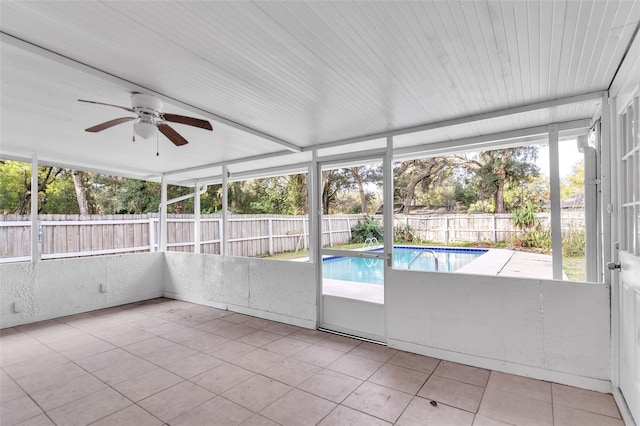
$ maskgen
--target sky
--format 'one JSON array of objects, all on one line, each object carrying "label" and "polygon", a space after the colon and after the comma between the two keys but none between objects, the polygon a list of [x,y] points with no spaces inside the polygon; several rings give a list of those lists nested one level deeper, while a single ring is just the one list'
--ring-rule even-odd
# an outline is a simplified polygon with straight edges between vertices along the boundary
[{"label": "sky", "polygon": [[[576,140],[559,141],[559,155],[560,177],[561,179],[571,174],[574,163],[575,164],[583,159],[583,154],[579,153]],[[548,145],[540,145],[538,159],[536,163],[540,169],[541,174],[549,175],[549,156]]]}]

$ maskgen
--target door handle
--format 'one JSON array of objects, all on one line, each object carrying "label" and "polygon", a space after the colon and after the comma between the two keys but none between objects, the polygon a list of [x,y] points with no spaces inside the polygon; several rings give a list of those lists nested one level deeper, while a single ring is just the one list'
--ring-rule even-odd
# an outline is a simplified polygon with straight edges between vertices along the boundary
[{"label": "door handle", "polygon": [[608,262],[606,265],[609,270],[621,270],[621,265],[618,261],[618,263],[612,262]]}]

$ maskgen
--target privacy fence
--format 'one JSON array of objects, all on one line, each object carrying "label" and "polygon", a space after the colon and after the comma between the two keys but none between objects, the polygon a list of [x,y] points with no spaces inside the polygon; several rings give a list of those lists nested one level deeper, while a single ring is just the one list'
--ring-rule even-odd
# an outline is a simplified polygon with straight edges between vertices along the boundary
[{"label": "privacy fence", "polygon": [[[157,251],[159,246],[159,219],[157,214],[142,215],[102,215],[98,216],[60,215],[39,215],[38,238],[41,259],[49,259],[100,255],[120,253]],[[228,254],[234,256],[264,256],[270,254],[305,249],[309,248],[309,225],[308,216],[269,215],[228,215]],[[398,235],[410,234],[412,238],[448,244],[452,242],[493,242],[512,239],[519,231],[515,229],[511,214],[471,215],[394,216],[394,227]],[[31,221],[29,216],[9,215],[0,215],[0,263],[30,260]],[[168,250],[194,252],[194,215],[175,214],[168,217]],[[362,215],[331,215],[323,217],[323,247],[348,243],[351,237],[351,227],[366,218]],[[211,215],[201,215],[200,253],[219,254],[223,230],[221,214]],[[563,229],[584,229],[584,212],[562,214]],[[548,224],[549,215],[538,215],[543,224]],[[374,218],[382,224],[382,216]]]}]

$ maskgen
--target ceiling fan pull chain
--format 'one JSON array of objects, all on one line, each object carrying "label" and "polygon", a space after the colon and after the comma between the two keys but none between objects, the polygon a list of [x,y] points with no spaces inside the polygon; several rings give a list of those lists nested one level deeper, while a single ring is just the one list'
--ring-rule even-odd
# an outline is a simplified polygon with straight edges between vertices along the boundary
[{"label": "ceiling fan pull chain", "polygon": [[158,132],[156,132],[156,156],[159,156],[159,139]]}]

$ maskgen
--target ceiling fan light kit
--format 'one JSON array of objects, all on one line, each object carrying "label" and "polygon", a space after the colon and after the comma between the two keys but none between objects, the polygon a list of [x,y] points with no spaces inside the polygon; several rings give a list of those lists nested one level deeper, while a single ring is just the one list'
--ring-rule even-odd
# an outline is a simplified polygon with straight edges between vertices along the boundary
[{"label": "ceiling fan light kit", "polygon": [[138,117],[125,117],[112,120],[106,122],[86,129],[87,132],[99,132],[122,123],[131,121],[135,121],[133,126],[134,134],[144,139],[149,139],[156,135],[158,130],[166,136],[175,146],[187,145],[188,141],[166,123],[171,122],[188,125],[211,131],[213,126],[207,121],[196,118],[167,113],[167,114],[162,113],[163,102],[158,98],[148,95],[137,93],[131,95],[132,108],[116,105],[84,100],[78,100],[82,102],[114,107],[135,113]]}]

